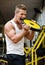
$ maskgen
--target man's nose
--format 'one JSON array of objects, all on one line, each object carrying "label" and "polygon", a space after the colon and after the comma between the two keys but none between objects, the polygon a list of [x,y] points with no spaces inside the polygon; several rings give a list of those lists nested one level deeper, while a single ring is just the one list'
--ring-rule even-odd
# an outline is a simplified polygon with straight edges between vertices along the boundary
[{"label": "man's nose", "polygon": [[24,14],[23,16],[24,20],[26,17]]}]

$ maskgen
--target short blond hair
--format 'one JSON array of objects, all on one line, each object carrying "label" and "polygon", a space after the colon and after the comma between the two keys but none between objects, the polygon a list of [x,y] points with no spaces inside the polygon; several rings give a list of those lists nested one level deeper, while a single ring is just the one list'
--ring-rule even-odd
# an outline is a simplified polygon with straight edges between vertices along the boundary
[{"label": "short blond hair", "polygon": [[25,5],[23,4],[19,4],[15,7],[17,8],[25,10],[27,9]]},{"label": "short blond hair", "polygon": [[15,7],[15,11],[16,13],[19,12],[19,9],[26,10],[27,10],[26,6],[23,4],[19,4]]}]

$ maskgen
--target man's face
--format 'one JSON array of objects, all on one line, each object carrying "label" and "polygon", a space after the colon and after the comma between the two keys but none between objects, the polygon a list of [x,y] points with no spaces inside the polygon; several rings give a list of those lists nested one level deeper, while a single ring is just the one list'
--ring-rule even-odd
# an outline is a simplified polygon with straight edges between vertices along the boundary
[{"label": "man's face", "polygon": [[25,19],[26,18],[26,14],[27,14],[26,10],[19,9],[19,12],[16,14],[18,19],[21,20]]}]

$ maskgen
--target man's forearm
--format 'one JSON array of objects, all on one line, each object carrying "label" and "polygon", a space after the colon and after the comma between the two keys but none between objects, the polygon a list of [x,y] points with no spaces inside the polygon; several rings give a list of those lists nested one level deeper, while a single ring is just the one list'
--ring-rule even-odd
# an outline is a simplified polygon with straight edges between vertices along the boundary
[{"label": "man's forearm", "polygon": [[19,42],[25,35],[26,34],[26,30],[22,30],[20,33],[16,34],[12,37],[12,41],[15,43]]}]

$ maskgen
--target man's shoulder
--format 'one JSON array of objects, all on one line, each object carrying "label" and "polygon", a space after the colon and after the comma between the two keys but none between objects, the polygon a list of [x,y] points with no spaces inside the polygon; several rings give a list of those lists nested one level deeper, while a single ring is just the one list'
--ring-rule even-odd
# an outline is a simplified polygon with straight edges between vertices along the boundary
[{"label": "man's shoulder", "polygon": [[7,22],[4,26],[6,28],[11,28],[13,26],[11,22],[11,20]]},{"label": "man's shoulder", "polygon": [[11,20],[10,21],[6,21],[8,22],[3,26],[12,26]]}]

